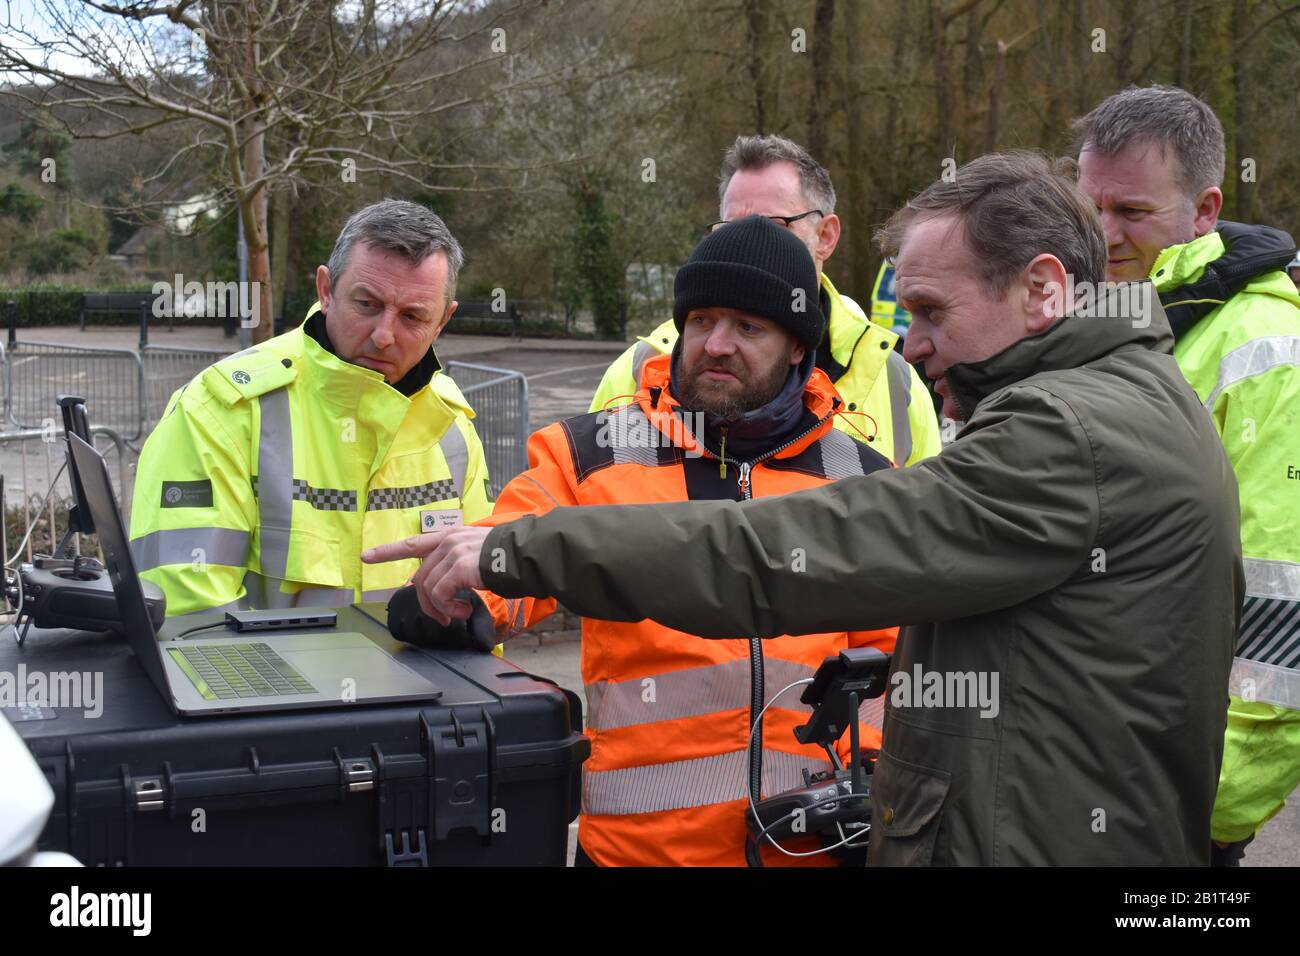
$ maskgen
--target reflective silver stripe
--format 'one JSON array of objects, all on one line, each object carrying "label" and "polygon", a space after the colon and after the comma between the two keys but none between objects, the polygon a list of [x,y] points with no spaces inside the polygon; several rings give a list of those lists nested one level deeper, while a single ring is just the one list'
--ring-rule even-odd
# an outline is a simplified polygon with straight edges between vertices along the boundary
[{"label": "reflective silver stripe", "polygon": [[[585,685],[589,713],[588,727],[597,730],[607,730],[748,708],[750,704],[750,664],[747,658],[718,664],[680,670],[615,682],[607,681]],[[812,667],[775,658],[768,658],[765,663],[765,691],[769,702],[778,691],[792,682],[812,676]],[[798,700],[803,689],[796,687],[786,692],[776,706],[794,711],[810,711],[809,707]]]},{"label": "reflective silver stripe", "polygon": [[1300,336],[1268,336],[1250,341],[1225,355],[1220,362],[1217,382],[1204,403],[1206,409],[1212,411],[1217,399],[1224,390],[1241,381],[1264,373],[1276,367],[1287,365],[1300,365]]},{"label": "reflective silver stripe", "polygon": [[831,429],[817,442],[821,451],[823,473],[828,480],[833,481],[864,474],[862,461],[857,448],[857,441],[838,429]]},{"label": "reflective silver stripe", "polygon": [[308,587],[293,593],[285,593],[280,590],[282,580],[248,571],[245,575],[244,582],[249,606],[260,609],[276,609],[292,607],[315,606],[340,607],[350,605],[355,601],[355,593],[349,588]]},{"label": "reflective silver stripe", "polygon": [[1229,683],[1230,694],[1249,702],[1260,702],[1293,709],[1300,709],[1300,670],[1237,658],[1233,662]]},{"label": "reflective silver stripe", "polygon": [[[621,815],[685,809],[744,799],[747,791],[746,751],[737,751],[714,756],[606,771],[583,770],[582,812],[592,815]],[[793,755],[765,748],[763,752],[762,793],[768,796],[803,784],[802,769],[807,768],[813,772],[830,770],[828,761]]]},{"label": "reflective silver stripe", "polygon": [[878,730],[883,729],[885,703],[886,695],[882,695],[878,697],[870,699],[862,703],[859,708],[859,721]]},{"label": "reflective silver stripe", "polygon": [[1300,601],[1300,564],[1290,562],[1251,558],[1243,558],[1247,595]]},{"label": "reflective silver stripe", "polygon": [[248,532],[229,529],[200,527],[161,530],[131,540],[129,545],[137,571],[145,571],[167,565],[202,563],[238,567],[246,566],[248,556],[249,536]]},{"label": "reflective silver stripe", "polygon": [[464,494],[468,462],[468,446],[465,438],[454,419],[438,444],[450,470],[455,497],[462,498]]},{"label": "reflective silver stripe", "polygon": [[908,413],[911,397],[911,381],[910,368],[899,352],[891,351],[888,360],[889,387],[893,435],[894,461],[900,467],[904,466],[911,454],[913,444]]},{"label": "reflective silver stripe", "polygon": [[258,398],[261,418],[259,438],[257,487],[259,514],[259,547],[262,572],[269,577],[280,579],[286,577],[292,515],[293,475],[293,435],[288,390],[281,388],[262,395]]},{"label": "reflective silver stripe", "polygon": [[[654,468],[658,463],[658,446],[667,440],[643,413],[639,405],[631,404],[606,413],[606,426],[604,433],[612,452],[614,464],[636,464]],[[598,429],[597,438],[602,436]]]},{"label": "reflective silver stripe", "polygon": [[366,602],[387,602],[399,588],[388,588],[363,591],[361,595],[361,601]]},{"label": "reflective silver stripe", "polygon": [[524,599],[511,599],[508,603],[508,615],[511,620],[508,625],[509,631],[512,636],[523,630],[526,624],[525,605]]},{"label": "reflective silver stripe", "polygon": [[632,359],[632,375],[634,386],[632,391],[637,391],[640,386],[640,380],[644,365],[651,358],[660,353],[655,347],[647,343],[639,341],[633,350]]}]

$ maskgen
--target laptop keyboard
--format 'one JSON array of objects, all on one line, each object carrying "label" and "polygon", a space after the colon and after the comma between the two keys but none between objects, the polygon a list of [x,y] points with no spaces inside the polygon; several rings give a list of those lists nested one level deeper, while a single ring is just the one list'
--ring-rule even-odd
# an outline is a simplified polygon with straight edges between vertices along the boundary
[{"label": "laptop keyboard", "polygon": [[183,657],[185,664],[177,659],[186,675],[206,699],[233,699],[272,696],[293,696],[319,693],[316,689],[266,643],[189,646],[171,650],[174,657]]}]

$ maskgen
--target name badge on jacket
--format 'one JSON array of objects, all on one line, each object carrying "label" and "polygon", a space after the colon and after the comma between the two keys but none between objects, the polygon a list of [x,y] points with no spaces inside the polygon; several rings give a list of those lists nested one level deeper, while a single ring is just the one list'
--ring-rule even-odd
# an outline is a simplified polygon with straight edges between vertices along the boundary
[{"label": "name badge on jacket", "polygon": [[450,528],[463,526],[463,512],[459,509],[432,509],[420,511],[420,525],[422,533],[445,530]]}]

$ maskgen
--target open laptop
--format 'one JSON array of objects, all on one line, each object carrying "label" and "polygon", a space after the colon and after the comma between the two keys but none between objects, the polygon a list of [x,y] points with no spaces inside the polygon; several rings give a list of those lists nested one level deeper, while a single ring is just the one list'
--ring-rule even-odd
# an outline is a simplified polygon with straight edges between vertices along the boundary
[{"label": "open laptop", "polygon": [[348,706],[367,703],[440,698],[441,690],[358,632],[334,630],[236,632],[217,628],[200,630],[190,639],[160,639],[150,617],[103,457],[77,434],[67,435],[74,465],[99,539],[125,631],[132,648],[147,674],[176,712],[187,716]]}]

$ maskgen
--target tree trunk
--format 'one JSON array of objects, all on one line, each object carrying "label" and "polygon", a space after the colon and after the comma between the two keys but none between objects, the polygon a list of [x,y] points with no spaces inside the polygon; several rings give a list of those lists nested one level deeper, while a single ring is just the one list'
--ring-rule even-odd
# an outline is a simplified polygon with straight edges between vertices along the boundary
[{"label": "tree trunk", "polygon": [[1088,90],[1088,66],[1090,62],[1092,40],[1086,0],[1074,0],[1074,47],[1076,56],[1075,113],[1080,116],[1086,113],[1092,106]]},{"label": "tree trunk", "polygon": [[[250,195],[241,196],[241,214],[244,219],[244,227],[248,258],[248,278],[258,295],[257,324],[250,329],[251,340],[256,343],[264,341],[273,335],[273,313],[269,248],[267,240],[267,189],[263,186]],[[253,182],[261,176],[264,168],[264,127],[259,119],[253,119],[253,130],[244,149],[244,182]]]},{"label": "tree trunk", "polygon": [[[248,278],[258,295],[257,323],[250,331],[251,342],[257,343],[273,337],[274,315],[267,225],[268,207],[268,189],[263,185],[241,196],[241,211],[244,216],[245,239],[248,249]],[[245,80],[251,101],[247,126],[249,134],[244,150],[243,184],[254,183],[262,177],[265,167],[265,93],[258,78],[256,66],[259,54],[258,44],[253,38],[254,32],[251,28],[245,50]]]},{"label": "tree trunk", "polygon": [[[1250,94],[1248,79],[1249,58],[1244,55],[1231,57],[1234,110],[1235,114],[1232,126],[1234,130],[1234,161],[1225,171],[1225,177],[1233,177],[1235,190],[1235,218],[1242,222],[1252,222],[1254,218],[1255,183],[1243,181],[1243,162],[1248,159],[1259,159],[1252,156],[1252,146],[1249,138],[1251,121]],[[1233,0],[1232,29],[1233,48],[1236,48],[1248,31],[1248,20],[1249,14],[1247,0]]]},{"label": "tree trunk", "polygon": [[[847,241],[848,267],[838,273],[848,294],[862,296],[869,292],[871,279],[868,270],[871,257],[869,223],[864,171],[868,161],[863,127],[867,120],[867,111],[864,107],[863,82],[865,67],[861,44],[863,34],[861,4],[850,0],[843,7],[846,56],[846,72],[847,194],[841,206],[847,208],[847,216],[841,214]],[[887,163],[894,144],[886,140],[876,152],[884,154],[883,161]],[[889,119],[893,119],[896,104],[891,102],[887,111]]]},{"label": "tree trunk", "polygon": [[1192,28],[1193,12],[1194,6],[1190,0],[1184,0],[1182,12],[1182,32],[1179,52],[1178,71],[1178,85],[1187,90],[1191,84],[1191,58],[1193,37]]},{"label": "tree trunk", "polygon": [[767,87],[769,82],[764,55],[764,42],[770,39],[770,17],[766,0],[745,0],[745,13],[748,43],[748,58],[747,67],[751,82],[754,112],[755,133],[769,133],[768,125],[775,118],[770,115],[771,96]]},{"label": "tree trunk", "polygon": [[[1039,142],[1052,149],[1061,137],[1060,128],[1065,110],[1063,99],[1064,92],[1060,84],[1060,74],[1057,68],[1062,59],[1064,39],[1060,34],[1060,29],[1064,22],[1064,17],[1049,17],[1047,4],[1042,0],[1038,0],[1037,12],[1044,65],[1043,73],[1047,88],[1047,107],[1042,119]],[[1000,50],[1000,55],[1004,57],[1006,52]]]},{"label": "tree trunk", "polygon": [[[292,234],[290,229],[286,227],[286,254],[283,272],[278,273],[284,292],[284,301],[295,299],[303,281],[308,281],[314,285],[314,267],[309,275],[303,275],[302,250],[302,240]],[[298,213],[300,205],[303,201],[302,197],[292,195],[286,202],[287,217],[285,223],[299,221]],[[288,316],[293,321],[301,320],[302,315]],[[317,264],[312,264],[307,267],[311,268]],[[273,269],[277,267],[274,261]]]},{"label": "tree trunk", "polygon": [[910,85],[903,80],[905,74],[911,77],[907,55],[912,32],[910,12],[913,8],[906,3],[898,6],[891,63],[889,103],[886,112],[884,142],[887,151],[883,157],[886,174],[883,178],[888,184],[887,196],[882,197],[884,208],[891,210],[901,203],[900,171],[904,159],[897,148],[901,136],[903,115],[902,91]]},{"label": "tree trunk", "polygon": [[1000,38],[997,43],[997,48],[993,78],[989,86],[988,101],[988,111],[984,149],[985,153],[996,151],[998,134],[1001,94],[1005,79],[1008,46]]},{"label": "tree trunk", "polygon": [[1138,19],[1135,0],[1121,0],[1121,28],[1115,55],[1115,82],[1118,88],[1126,87],[1131,81],[1133,67],[1132,63],[1137,31]]},{"label": "tree trunk", "polygon": [[829,167],[829,131],[827,127],[827,117],[830,112],[830,80],[833,68],[834,50],[834,30],[835,0],[817,0],[814,18],[814,26],[809,57],[813,83],[813,97],[808,116],[808,133],[807,142],[810,153],[820,163]]},{"label": "tree trunk", "polygon": [[288,190],[280,189],[273,194],[271,200],[271,241],[270,264],[271,275],[277,278],[272,287],[272,317],[278,317],[284,314],[287,287],[286,278],[288,274],[287,267],[290,221],[291,196]]},{"label": "tree trunk", "polygon": [[978,91],[984,85],[983,64],[979,47],[983,25],[977,9],[973,7],[965,14],[966,26],[964,57],[960,92],[962,97],[961,114],[968,122],[973,121],[978,101]]},{"label": "tree trunk", "polygon": [[931,51],[935,72],[936,119],[936,144],[939,159],[955,158],[956,146],[954,139],[952,82],[950,64],[945,37],[947,22],[943,14],[940,0],[930,0],[930,29]]}]

